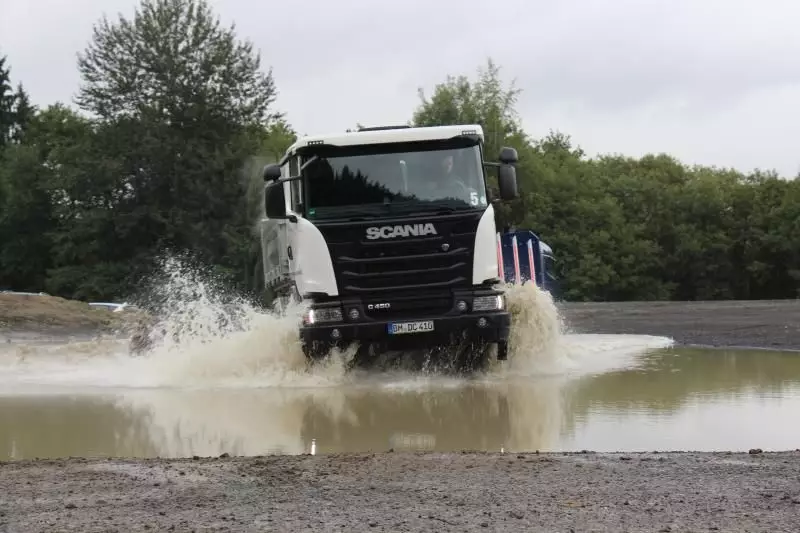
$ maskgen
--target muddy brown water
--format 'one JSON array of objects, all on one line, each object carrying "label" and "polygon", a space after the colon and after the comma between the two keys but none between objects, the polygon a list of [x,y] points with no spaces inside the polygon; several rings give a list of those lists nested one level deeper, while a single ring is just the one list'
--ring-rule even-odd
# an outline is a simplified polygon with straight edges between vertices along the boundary
[{"label": "muddy brown water", "polygon": [[792,352],[679,348],[651,349],[609,367],[583,372],[533,376],[478,376],[472,379],[363,374],[333,386],[247,387],[108,387],[0,386],[0,460],[78,456],[158,457],[233,455],[288,454],[401,450],[570,451],[586,449],[604,451],[795,449],[800,445],[800,424],[794,423],[800,410],[800,353]]}]

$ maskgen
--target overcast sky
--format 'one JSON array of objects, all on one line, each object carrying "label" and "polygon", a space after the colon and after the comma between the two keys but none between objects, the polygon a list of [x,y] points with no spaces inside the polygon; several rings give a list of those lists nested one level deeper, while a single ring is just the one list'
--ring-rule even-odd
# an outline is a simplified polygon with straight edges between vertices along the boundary
[{"label": "overcast sky", "polygon": [[[523,89],[518,107],[527,130],[537,138],[552,129],[567,133],[590,154],[614,152],[637,156],[649,152],[669,152],[688,162],[749,169],[770,168],[794,177],[800,169],[800,1],[796,0],[400,0],[394,2],[370,0],[256,2],[252,0],[214,0],[213,5],[226,23],[235,22],[240,36],[252,40],[261,51],[264,64],[271,67],[280,93],[277,104],[301,133],[342,131],[357,124],[405,123],[418,102],[417,87],[430,90],[448,74],[472,74],[490,55],[502,68],[502,74]],[[45,105],[58,100],[71,102],[79,83],[75,56],[91,39],[92,25],[103,15],[131,14],[137,2],[131,0],[0,0],[0,55],[8,55],[14,82],[23,81],[36,104]]]}]

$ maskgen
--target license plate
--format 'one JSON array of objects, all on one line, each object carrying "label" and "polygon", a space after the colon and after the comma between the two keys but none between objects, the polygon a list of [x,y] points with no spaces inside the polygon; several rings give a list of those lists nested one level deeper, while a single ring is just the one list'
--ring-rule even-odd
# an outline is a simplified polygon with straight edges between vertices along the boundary
[{"label": "license plate", "polygon": [[436,439],[435,435],[427,434],[415,434],[395,433],[390,438],[390,446],[396,449],[429,450],[435,449]]},{"label": "license plate", "polygon": [[387,325],[388,333],[392,335],[399,334],[429,332],[434,330],[434,325],[433,321],[416,321],[418,322],[395,323],[391,323]]}]

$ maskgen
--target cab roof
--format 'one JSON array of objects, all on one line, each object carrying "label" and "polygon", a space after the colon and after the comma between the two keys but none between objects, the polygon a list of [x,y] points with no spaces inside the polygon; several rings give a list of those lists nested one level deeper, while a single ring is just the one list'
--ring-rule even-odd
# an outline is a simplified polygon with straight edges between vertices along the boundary
[{"label": "cab roof", "polygon": [[463,135],[478,135],[483,142],[484,138],[482,127],[476,124],[431,126],[421,127],[394,126],[367,128],[341,133],[319,134],[301,137],[287,149],[281,164],[299,149],[310,145],[321,144],[336,146],[346,146],[423,141],[443,140]]}]

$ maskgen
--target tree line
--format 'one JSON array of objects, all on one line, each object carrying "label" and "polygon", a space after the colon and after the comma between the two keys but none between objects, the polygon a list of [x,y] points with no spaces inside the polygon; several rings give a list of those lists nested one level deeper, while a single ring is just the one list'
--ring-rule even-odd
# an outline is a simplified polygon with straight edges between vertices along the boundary
[{"label": "tree line", "polygon": [[[224,27],[205,0],[142,0],[133,17],[97,21],[87,47],[78,56],[77,66],[82,82],[73,105],[57,102],[42,108],[32,105],[21,80],[14,82],[8,57],[0,56],[0,289],[35,291],[84,300],[118,300],[130,296],[156,271],[165,251],[188,253],[223,282],[241,292],[258,296],[261,288],[260,245],[256,228],[261,208],[261,168],[279,157],[298,136],[283,113],[276,111],[277,84],[250,42],[238,37],[233,27]],[[800,181],[764,171],[745,172],[684,164],[669,155],[588,157],[567,135],[555,131],[538,140],[525,133],[515,107],[521,90],[502,81],[499,67],[490,60],[473,75],[448,76],[428,95],[420,90],[418,107],[409,114],[410,125],[478,123],[485,127],[487,156],[493,159],[506,144],[518,149],[520,198],[498,210],[498,225],[532,229],[554,247],[557,271],[566,300],[685,300],[797,298],[800,294]]]}]

